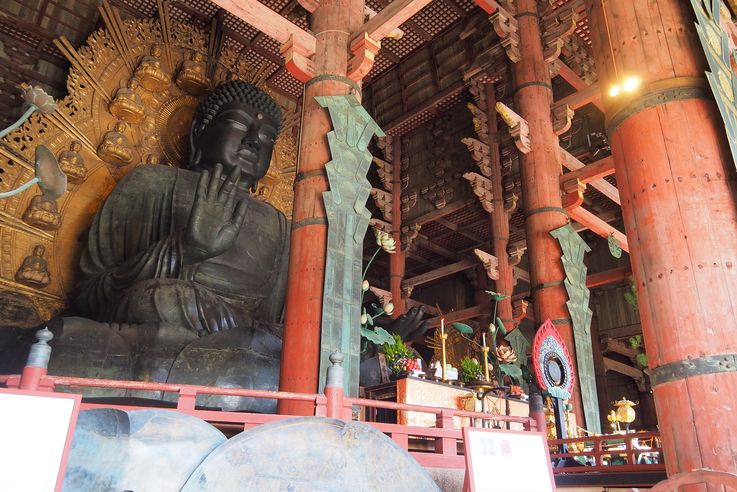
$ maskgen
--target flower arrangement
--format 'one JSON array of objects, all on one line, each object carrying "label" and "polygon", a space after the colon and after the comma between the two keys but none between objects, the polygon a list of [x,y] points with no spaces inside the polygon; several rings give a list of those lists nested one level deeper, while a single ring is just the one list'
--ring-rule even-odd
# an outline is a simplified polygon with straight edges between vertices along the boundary
[{"label": "flower arrangement", "polygon": [[472,358],[468,356],[464,356],[460,361],[461,378],[465,384],[475,380],[479,380],[483,378],[483,373],[481,365],[476,358]]},{"label": "flower arrangement", "polygon": [[404,343],[399,335],[389,335],[393,338],[393,343],[387,343],[383,345],[383,349],[389,369],[395,374],[399,374],[404,371],[409,371],[416,367],[415,356],[414,352]]},{"label": "flower arrangement", "polygon": [[[378,317],[384,315],[391,315],[394,310],[394,305],[390,302],[386,302],[380,307],[374,304],[371,307],[373,312],[369,313],[363,306],[360,321],[360,329],[362,338],[377,345],[391,345],[395,343],[395,338],[383,328],[374,325],[374,320]],[[369,290],[370,285],[366,277],[369,268],[380,251],[384,251],[389,254],[394,254],[396,251],[396,243],[394,239],[391,235],[375,227],[374,232],[376,239],[377,248],[373,255],[367,264],[363,272],[361,290],[361,305],[363,305],[363,297],[365,292]]]}]

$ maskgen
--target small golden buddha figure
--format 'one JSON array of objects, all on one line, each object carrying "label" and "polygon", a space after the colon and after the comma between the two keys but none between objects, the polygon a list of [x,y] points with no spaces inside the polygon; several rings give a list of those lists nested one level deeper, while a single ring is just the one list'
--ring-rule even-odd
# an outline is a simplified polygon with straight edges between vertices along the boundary
[{"label": "small golden buddha figure", "polygon": [[113,130],[107,132],[104,136],[102,141],[97,150],[98,156],[104,161],[110,164],[120,167],[124,166],[130,163],[133,157],[128,139],[123,133],[126,128],[125,123],[118,121]]},{"label": "small golden buddha figure", "polygon": [[57,230],[61,224],[62,217],[58,210],[56,201],[47,197],[40,193],[32,198],[22,218],[24,222],[34,227],[44,230],[50,231]]},{"label": "small golden buddha figure", "polygon": [[136,78],[130,78],[126,87],[118,89],[113,100],[109,104],[109,112],[118,119],[129,123],[140,124],[143,120],[145,116],[145,109],[138,92],[140,89],[140,83]]},{"label": "small golden buddha figure", "polygon": [[29,256],[25,257],[22,264],[16,273],[15,278],[17,282],[36,288],[43,288],[49,285],[51,280],[47,262],[43,257],[46,248],[42,245],[36,245],[33,250],[33,254]]},{"label": "small golden buddha figure", "polygon": [[84,158],[80,155],[81,145],[80,141],[71,141],[70,149],[64,151],[59,155],[58,160],[61,169],[67,176],[68,182],[75,184],[79,184],[85,181],[88,171],[85,165]]},{"label": "small golden buddha figure", "polygon": [[176,84],[185,92],[195,95],[200,95],[207,91],[209,84],[206,75],[206,67],[203,55],[195,50],[192,54],[189,60],[186,60],[181,63],[179,72],[176,79]]},{"label": "small golden buddha figure", "polygon": [[154,92],[161,92],[167,89],[170,83],[170,76],[161,69],[161,59],[162,50],[160,46],[156,45],[150,49],[150,55],[145,55],[141,60],[138,67],[135,72],[135,76],[140,82],[143,87],[148,90]]}]

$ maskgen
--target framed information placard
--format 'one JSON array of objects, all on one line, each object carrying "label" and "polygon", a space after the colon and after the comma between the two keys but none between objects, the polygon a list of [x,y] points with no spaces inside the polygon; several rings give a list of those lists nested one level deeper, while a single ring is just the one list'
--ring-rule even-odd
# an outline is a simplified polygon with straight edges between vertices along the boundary
[{"label": "framed information placard", "polygon": [[65,394],[42,391],[29,391],[9,389],[0,389],[0,489],[4,492],[52,492],[61,490],[68,455],[81,401],[81,395]]},{"label": "framed information placard", "polygon": [[554,492],[555,488],[550,459],[544,435],[538,432],[514,431],[481,428],[463,427],[466,465],[466,475],[463,490],[471,492]]}]

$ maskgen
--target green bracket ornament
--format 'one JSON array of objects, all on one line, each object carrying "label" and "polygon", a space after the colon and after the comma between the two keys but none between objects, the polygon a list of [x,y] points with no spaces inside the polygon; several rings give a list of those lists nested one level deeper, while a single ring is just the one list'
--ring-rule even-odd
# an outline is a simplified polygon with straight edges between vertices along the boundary
[{"label": "green bracket ornament", "polygon": [[587,269],[583,261],[585,253],[590,251],[589,247],[577,233],[569,223],[549,233],[560,243],[563,254],[561,260],[566,276],[564,283],[569,299],[566,303],[570,314],[574,337],[579,384],[587,427],[589,431],[597,433],[601,432],[594,366],[590,326],[593,312],[589,309],[590,292],[586,285]]},{"label": "green bracket ornament", "polygon": [[611,255],[615,258],[621,258],[623,250],[622,250],[620,242],[618,241],[613,232],[609,236],[607,241],[609,250]]},{"label": "green bracket ornament", "polygon": [[737,164],[737,90],[737,79],[731,69],[731,60],[735,54],[729,50],[728,36],[720,25],[720,8],[723,3],[719,0],[689,0],[695,12],[697,21],[695,24],[710,70],[705,73],[723,119],[733,159]]},{"label": "green bracket ornament", "polygon": [[327,369],[332,365],[329,356],[337,349],[344,354],[344,387],[347,395],[354,397],[358,395],[360,356],[360,302],[361,296],[363,240],[372,214],[365,207],[371,188],[366,176],[372,161],[372,156],[367,147],[373,135],[384,136],[383,132],[367,112],[353,96],[316,96],[317,103],[328,110],[334,128],[327,136],[332,158],[325,166],[331,190],[322,193],[328,220],[328,237],[321,332],[320,391],[324,388]]}]

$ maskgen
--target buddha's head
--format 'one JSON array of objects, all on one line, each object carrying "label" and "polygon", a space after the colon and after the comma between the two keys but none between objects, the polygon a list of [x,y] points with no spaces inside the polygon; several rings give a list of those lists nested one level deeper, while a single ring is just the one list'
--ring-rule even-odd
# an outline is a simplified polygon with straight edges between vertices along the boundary
[{"label": "buddha's head", "polygon": [[200,171],[213,168],[218,163],[222,164],[226,175],[237,167],[241,170],[240,185],[247,189],[255,189],[256,184],[268,171],[274,145],[282,124],[282,113],[276,102],[266,93],[254,85],[238,80],[232,80],[221,85],[206,97],[200,105],[193,120],[190,137],[190,169]]}]

